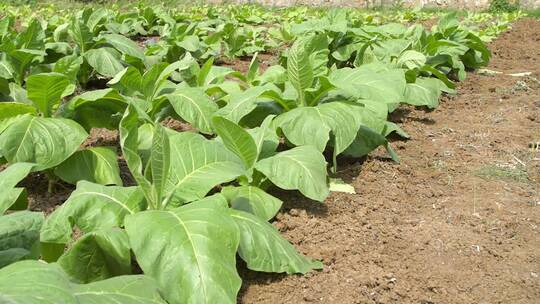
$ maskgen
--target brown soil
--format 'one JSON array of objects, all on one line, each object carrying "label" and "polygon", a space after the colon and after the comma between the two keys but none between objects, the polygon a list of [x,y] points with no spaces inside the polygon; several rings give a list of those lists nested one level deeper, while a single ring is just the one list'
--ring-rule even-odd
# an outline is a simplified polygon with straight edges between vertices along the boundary
[{"label": "brown soil", "polygon": [[516,303],[537,303],[540,298],[540,152],[531,150],[527,145],[540,139],[540,20],[525,19],[516,23],[513,29],[492,43],[493,59],[488,68],[505,73],[518,72],[533,72],[532,77],[513,77],[502,74],[487,76],[471,73],[459,87],[457,96],[444,98],[440,107],[431,112],[402,107],[394,117],[413,138],[408,141],[393,142],[401,158],[401,164],[392,163],[382,151],[369,156],[365,162],[341,167],[340,176],[354,186],[358,195],[333,193],[324,204],[309,201],[299,196],[283,196],[286,204],[274,223],[300,251],[324,262],[324,269],[304,276],[286,276],[243,271],[244,282],[239,303]]},{"label": "brown soil", "polygon": [[[229,67],[244,74],[248,72],[252,57],[250,56],[246,56],[234,59],[223,58],[219,64],[222,66]],[[259,64],[259,69],[260,73],[264,72],[268,67],[277,63],[278,54],[268,53],[259,53],[257,57]]]}]

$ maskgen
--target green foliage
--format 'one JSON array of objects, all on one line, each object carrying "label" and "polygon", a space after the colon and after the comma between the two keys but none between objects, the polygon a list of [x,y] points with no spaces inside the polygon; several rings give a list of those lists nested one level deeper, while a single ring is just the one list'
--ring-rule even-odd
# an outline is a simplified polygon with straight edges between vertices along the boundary
[{"label": "green foliage", "polygon": [[[407,26],[403,23],[434,16],[418,11],[383,13],[336,9],[331,11],[304,7],[269,9],[258,6],[194,6],[169,9],[156,5],[119,9],[120,4],[99,6],[90,4],[80,10],[43,5],[14,7],[0,3],[7,13],[0,23],[0,159],[8,165],[0,174],[0,281],[0,298],[15,303],[59,302],[66,303],[235,303],[242,282],[235,266],[238,255],[251,271],[305,273],[324,266],[300,253],[270,224],[284,202],[273,195],[275,188],[296,192],[322,203],[336,186],[329,177],[328,168],[335,172],[342,156],[363,157],[381,145],[396,162],[398,157],[386,138],[392,133],[409,137],[398,125],[388,121],[388,115],[402,104],[435,108],[442,93],[454,93],[455,81],[464,80],[467,70],[486,65],[491,57],[485,43],[507,28],[510,21],[520,17],[520,13],[501,15],[500,23],[480,29],[468,25],[492,20],[488,14],[469,14],[462,22],[453,14],[443,15],[430,32],[419,25]],[[65,201],[48,216],[27,210],[26,190],[16,185],[32,171],[44,171],[53,181],[59,179],[77,186]],[[105,128],[119,132],[119,149],[85,142],[92,128]],[[226,61],[247,55],[252,59],[245,73],[223,65]],[[124,161],[133,180],[124,187],[118,160]],[[270,64],[259,60],[269,50],[282,50]],[[171,129],[163,121],[170,117],[180,122],[180,131]],[[48,262],[21,261],[40,258]],[[46,20],[31,18],[34,12]],[[138,275],[134,264],[145,274]],[[36,276],[24,275],[31,270]]]},{"label": "green foliage", "polygon": [[490,3],[489,7],[489,11],[493,13],[508,12],[513,12],[519,10],[520,7],[519,0],[491,0]]}]

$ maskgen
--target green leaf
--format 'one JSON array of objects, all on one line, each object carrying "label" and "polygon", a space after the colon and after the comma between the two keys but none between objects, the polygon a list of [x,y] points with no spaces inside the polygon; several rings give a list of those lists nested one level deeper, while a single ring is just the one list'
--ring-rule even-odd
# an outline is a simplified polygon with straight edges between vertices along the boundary
[{"label": "green leaf", "polygon": [[294,190],[298,189],[302,194],[311,199],[319,201],[323,201],[328,196],[329,192],[326,178],[327,174],[326,167],[326,162],[323,155],[317,149],[312,146],[301,146],[277,154],[271,157],[259,161],[254,167],[264,174],[273,183],[280,188],[288,190]]},{"label": "green leaf", "polygon": [[107,77],[113,77],[125,68],[120,60],[120,54],[115,49],[107,47],[103,47],[105,48],[92,49],[85,53],[84,56],[90,66],[92,67],[100,74]]},{"label": "green leaf", "polygon": [[189,56],[187,56],[183,59],[175,62],[171,64],[164,63],[164,62],[153,65],[149,70],[145,72],[142,78],[142,84],[141,91],[146,98],[152,100],[157,93],[158,89],[162,84],[174,71],[179,70],[183,70],[189,68],[193,59]]},{"label": "green leaf", "polygon": [[280,139],[276,133],[275,127],[273,126],[275,115],[268,115],[263,121],[260,126],[252,129],[247,130],[248,132],[253,138],[257,147],[257,154],[259,155],[259,159],[267,158],[268,157],[274,155],[276,150],[279,145],[279,141]]},{"label": "green leaf", "polygon": [[158,287],[155,281],[147,276],[139,275],[132,275],[128,276],[120,276],[84,285],[78,285],[74,287],[74,293],[78,302],[76,303],[85,304],[108,304],[112,303],[119,304],[167,304],[162,298]]},{"label": "green leaf", "polygon": [[406,50],[398,57],[397,62],[398,67],[401,67],[406,68],[410,70],[417,68],[421,68],[426,62],[426,56],[423,54],[419,52],[412,50]]},{"label": "green leaf", "polygon": [[119,130],[121,146],[124,158],[125,159],[129,169],[137,183],[142,190],[147,201],[151,208],[156,208],[160,202],[160,200],[157,196],[156,190],[147,178],[143,174],[144,167],[141,158],[138,153],[138,144],[139,140],[138,136],[139,120],[139,116],[137,110],[133,104],[130,104],[127,109],[121,121]]},{"label": "green leaf", "polygon": [[0,155],[3,155],[10,163],[21,162],[28,162],[36,164],[35,170],[37,171],[53,167],[61,163],[77,150],[88,135],[81,126],[72,120],[57,118],[48,118],[36,117],[26,114],[16,118],[0,135]]},{"label": "green leaf", "polygon": [[0,102],[0,121],[7,118],[14,117],[19,115],[26,114],[36,115],[37,113],[36,109],[33,106],[18,102]]},{"label": "green leaf", "polygon": [[123,96],[119,94],[116,90],[110,88],[100,90],[88,91],[71,99],[63,110],[62,117],[70,118],[80,123],[85,129],[89,130],[92,128],[107,128],[113,130],[118,128],[119,121],[127,106],[127,102]]},{"label": "green leaf", "polygon": [[128,234],[131,246],[139,264],[146,275],[156,279],[167,301],[172,304],[203,303],[236,303],[236,296],[241,284],[241,280],[236,271],[236,252],[239,241],[239,234],[238,229],[223,205],[213,199],[205,200],[167,211],[148,211],[135,214],[126,218],[126,230]]},{"label": "green leaf", "polygon": [[212,120],[215,132],[218,134],[227,148],[238,156],[244,163],[247,169],[252,168],[258,156],[258,149],[254,140],[248,132],[236,124],[220,116],[215,116]]},{"label": "green leaf", "polygon": [[22,259],[31,258],[37,258],[34,252],[39,243],[39,232],[44,219],[42,212],[19,211],[6,215],[0,216],[0,268]]},{"label": "green leaf", "polygon": [[144,61],[145,57],[144,53],[138,46],[135,42],[128,38],[124,36],[117,34],[107,34],[102,36],[106,41],[106,42],[110,44],[119,51],[123,53],[140,59]]},{"label": "green leaf", "polygon": [[70,84],[69,80],[65,75],[57,73],[43,73],[29,76],[26,83],[27,87],[28,97],[34,104],[44,115],[46,117],[52,116],[54,108],[57,108],[66,89]]},{"label": "green leaf", "polygon": [[181,118],[190,123],[201,132],[207,134],[212,134],[211,118],[218,109],[217,104],[211,100],[205,93],[204,91],[199,88],[195,88],[185,87],[167,95],[168,99],[175,111]]},{"label": "green leaf", "polygon": [[94,183],[105,185],[122,185],[122,181],[120,177],[120,172],[117,160],[116,149],[113,147],[94,147],[76,152],[57,167],[55,169],[55,174],[67,183],[75,184],[79,181],[84,180]]},{"label": "green leaf", "polygon": [[94,231],[84,235],[80,238],[59,258],[58,263],[64,270],[69,275],[81,283],[89,283],[117,276],[131,273],[131,254],[127,234],[122,230],[118,228]]},{"label": "green leaf", "polygon": [[18,48],[37,49],[41,49],[44,41],[46,37],[40,21],[37,19],[32,19],[25,30],[20,33],[17,37],[17,42]]},{"label": "green leaf", "polygon": [[68,32],[71,37],[77,44],[82,54],[83,54],[90,48],[93,43],[93,35],[90,30],[80,19],[74,18],[70,24]]},{"label": "green leaf", "polygon": [[74,304],[167,304],[161,298],[155,281],[148,277],[140,275],[132,276],[121,276],[98,282],[83,285],[72,283],[68,275],[56,264],[49,264],[38,261],[23,261],[8,266],[0,270],[0,298],[3,302],[13,304],[38,304],[51,303]]},{"label": "green leaf", "polygon": [[301,105],[305,105],[304,91],[312,85],[314,78],[313,72],[313,68],[310,61],[309,55],[302,43],[297,42],[289,49],[287,61],[287,72],[288,78],[291,83],[298,93]]},{"label": "green leaf", "polygon": [[259,53],[255,53],[253,56],[249,66],[248,71],[246,77],[248,81],[249,82],[253,82],[258,75],[259,69],[259,62],[257,58],[258,54]]},{"label": "green leaf", "polygon": [[144,197],[139,187],[128,187],[106,186],[91,183],[84,181],[80,181],[77,185],[76,189],[65,202],[48,217],[41,231],[41,241],[47,243],[67,244],[70,241],[72,233],[72,227],[76,225],[83,233],[88,233],[102,229],[107,229],[115,227],[122,227],[124,222],[124,217],[129,214],[133,214],[146,209],[144,202]]},{"label": "green leaf", "polygon": [[257,99],[263,92],[268,89],[264,86],[255,86],[257,87],[252,87],[244,91],[238,93],[234,93],[230,95],[228,104],[224,107],[220,109],[216,113],[216,115],[222,116],[235,123],[239,123],[242,118],[252,112],[257,106]]},{"label": "green leaf", "polygon": [[210,57],[203,65],[200,70],[198,75],[197,76],[197,85],[201,87],[202,86],[203,86],[207,83],[206,80],[207,77],[209,73],[212,68],[214,60],[214,57]]},{"label": "green leaf", "polygon": [[210,141],[197,134],[186,132],[181,132],[170,137],[171,151],[171,170],[169,176],[168,191],[169,195],[177,202],[188,202],[202,198],[214,187],[222,183],[231,181],[245,173],[243,166],[238,158],[221,144],[215,141]]},{"label": "green leaf", "polygon": [[135,92],[141,91],[142,83],[142,77],[139,71],[135,67],[129,66],[117,74],[116,74],[114,78],[110,80],[107,84],[112,87],[117,88],[121,92],[128,95],[132,95]]},{"label": "green leaf", "polygon": [[237,187],[230,186],[223,188],[221,192],[229,202],[232,208],[252,213],[264,220],[270,220],[277,214],[283,202],[279,199],[265,192],[258,187],[250,186],[241,186]]},{"label": "green leaf", "polygon": [[69,78],[71,82],[75,82],[77,78],[77,75],[80,69],[80,67],[83,63],[83,58],[74,54],[73,55],[67,56],[61,58],[55,63],[53,68],[53,72],[60,73],[65,75]]},{"label": "green leaf", "polygon": [[344,154],[349,156],[356,157],[361,157],[368,154],[376,148],[381,145],[385,146],[394,161],[398,162],[399,161],[398,157],[395,153],[390,147],[386,138],[382,134],[377,132],[370,128],[365,126],[361,126],[358,132],[357,136],[353,142],[344,152]]},{"label": "green leaf", "polygon": [[272,272],[280,273],[285,272],[289,274],[296,273],[300,273],[304,274],[314,269],[323,269],[322,263],[318,261],[314,261],[297,252],[295,248],[286,240],[280,235],[276,228],[264,220],[249,213],[237,210],[229,210],[230,214],[240,229],[240,240],[239,255],[246,262],[249,269],[257,271]]},{"label": "green leaf", "polygon": [[330,83],[336,87],[353,96],[364,99],[368,99],[390,103],[397,103],[402,102],[406,83],[403,71],[399,69],[383,70],[377,70],[364,66],[356,69],[347,68],[339,69],[333,72],[329,78]]},{"label": "green leaf", "polygon": [[152,140],[151,152],[149,160],[152,184],[156,188],[157,197],[161,200],[164,198],[170,169],[170,147],[169,138],[164,127],[159,124],[155,124]]},{"label": "green leaf", "polygon": [[281,128],[284,134],[290,142],[296,145],[311,145],[321,152],[325,150],[328,141],[330,131],[334,136],[334,143],[335,155],[339,154],[347,148],[353,141],[359,128],[359,122],[355,115],[357,111],[358,106],[339,102],[333,102],[320,105],[316,107],[309,107],[297,108],[282,114],[275,119],[275,125]]},{"label": "green leaf", "polygon": [[19,196],[20,195],[5,195],[7,193],[11,193],[19,182],[26,177],[35,165],[31,163],[16,163],[7,167],[7,168],[0,172],[0,192],[4,194],[4,195],[0,196],[0,216],[13,205]]},{"label": "green leaf", "polygon": [[405,94],[405,102],[412,105],[421,106],[426,106],[430,108],[436,108],[439,103],[439,98],[441,94],[441,90],[439,88],[442,83],[441,81],[435,78],[421,78],[417,78],[415,83],[408,83],[406,87]]}]

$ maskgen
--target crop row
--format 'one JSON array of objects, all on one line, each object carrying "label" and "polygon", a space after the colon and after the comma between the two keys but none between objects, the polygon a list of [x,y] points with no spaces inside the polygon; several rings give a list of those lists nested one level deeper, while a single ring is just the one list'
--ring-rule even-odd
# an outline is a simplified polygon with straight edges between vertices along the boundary
[{"label": "crop row", "polygon": [[[281,208],[282,201],[268,192],[275,188],[298,191],[311,200],[323,202],[330,192],[328,171],[335,172],[341,155],[359,158],[382,145],[396,162],[399,158],[386,139],[391,133],[409,137],[399,126],[387,120],[388,115],[402,104],[435,108],[442,93],[454,93],[455,81],[464,79],[467,71],[487,64],[491,55],[484,42],[509,26],[507,20],[497,29],[472,31],[451,14],[442,17],[429,32],[419,25],[406,26],[400,23],[370,24],[353,11],[337,10],[313,13],[317,18],[299,17],[300,9],[260,16],[261,12],[248,6],[248,14],[240,8],[208,8],[179,12],[155,11],[148,7],[132,13],[118,13],[105,9],[86,9],[67,16],[54,15],[45,22],[34,18],[18,31],[15,16],[0,20],[0,158],[7,166],[0,175],[0,297],[12,303],[235,303],[241,283],[236,267],[236,257],[243,259],[250,270],[266,272],[305,273],[324,265],[301,254],[269,223]],[[46,217],[42,212],[27,211],[26,190],[16,185],[31,172],[44,171],[49,178],[51,192],[58,179],[77,186],[67,200]],[[81,147],[93,127],[119,131],[119,147]],[[214,64],[223,56],[233,57],[253,55],[247,73]],[[262,69],[256,53],[281,48],[276,64]],[[191,131],[178,132],[162,125],[169,117],[188,123]],[[129,186],[121,179],[118,157],[126,163],[133,181]],[[278,26],[257,26],[266,20],[287,22]]]}]

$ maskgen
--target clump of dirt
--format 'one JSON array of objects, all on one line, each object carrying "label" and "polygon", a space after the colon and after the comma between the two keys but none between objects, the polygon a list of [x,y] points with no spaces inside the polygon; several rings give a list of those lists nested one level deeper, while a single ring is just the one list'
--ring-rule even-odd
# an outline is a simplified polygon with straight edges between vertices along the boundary
[{"label": "clump of dirt", "polygon": [[[401,108],[393,117],[413,137],[409,140],[392,142],[402,160],[400,164],[393,163],[381,149],[365,160],[342,165],[338,175],[355,187],[357,194],[333,193],[323,204],[310,201],[296,194],[279,194],[286,204],[273,224],[303,253],[324,262],[324,270],[301,275],[262,274],[242,269],[243,284],[239,303],[516,303],[536,303],[540,297],[540,236],[540,152],[530,147],[530,142],[540,142],[540,89],[533,84],[540,75],[540,20],[522,19],[490,45],[494,57],[487,69],[503,72],[492,77],[473,73],[459,86],[457,95],[444,97],[439,108],[430,112],[410,107]],[[507,73],[532,72],[529,77],[511,77]],[[529,89],[516,90],[516,85],[524,88],[523,82]]]},{"label": "clump of dirt", "polygon": [[82,145],[85,148],[89,147],[104,146],[119,146],[119,135],[118,130],[109,130],[105,128],[93,128],[90,132],[88,137]]}]

